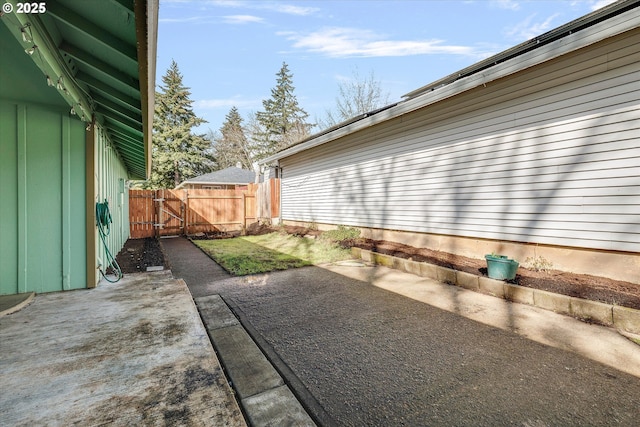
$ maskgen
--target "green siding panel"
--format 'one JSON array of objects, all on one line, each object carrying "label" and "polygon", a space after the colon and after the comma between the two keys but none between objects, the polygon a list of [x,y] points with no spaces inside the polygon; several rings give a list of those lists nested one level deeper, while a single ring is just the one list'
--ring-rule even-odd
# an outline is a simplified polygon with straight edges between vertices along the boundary
[{"label": "green siding panel", "polygon": [[[104,130],[101,126],[97,126],[96,135],[96,173],[97,181],[96,202],[108,201],[113,223],[111,225],[111,232],[106,238],[106,243],[111,254],[116,255],[124,245],[129,235],[128,190],[125,184],[128,177],[128,173],[121,159],[111,145]],[[106,266],[107,258],[103,243],[100,238],[96,236],[96,250],[98,261],[103,270]]]},{"label": "green siding panel", "polygon": [[61,119],[59,115],[29,107],[27,117],[27,129],[26,147],[27,165],[26,176],[21,178],[26,180],[26,263],[27,271],[25,284],[19,284],[22,289],[38,292],[61,290],[61,277],[62,269],[60,252],[61,230],[61,169]]},{"label": "green siding panel", "polygon": [[18,273],[18,236],[17,223],[18,219],[17,192],[17,130],[16,123],[17,117],[15,105],[0,102],[0,201],[0,258],[0,294],[10,294],[17,293]]},{"label": "green siding panel", "polygon": [[0,249],[1,256],[0,267],[0,295],[35,291],[39,293],[82,288],[86,287],[85,264],[86,243],[85,235],[84,130],[84,123],[61,112],[59,108],[16,103],[0,100],[0,146],[3,153],[0,157],[2,202],[0,225],[1,236]]}]

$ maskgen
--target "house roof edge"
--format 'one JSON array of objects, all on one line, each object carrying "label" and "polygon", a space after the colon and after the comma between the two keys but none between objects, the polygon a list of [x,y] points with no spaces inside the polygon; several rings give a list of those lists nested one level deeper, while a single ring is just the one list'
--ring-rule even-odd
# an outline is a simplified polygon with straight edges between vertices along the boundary
[{"label": "house roof edge", "polygon": [[[640,0],[620,0],[533,39],[473,65],[440,80],[408,93],[403,100],[370,113],[362,114],[300,141],[291,146],[260,161],[259,164],[271,164],[281,159],[329,142],[368,127],[408,113],[514,73],[576,50],[637,27],[640,17]],[[627,12],[635,14],[629,19],[620,19],[619,25],[612,25],[608,21]],[[581,30],[598,26],[597,37],[590,37]],[[486,61],[504,55],[502,61],[485,67]],[[555,55],[537,55],[541,49],[557,50]],[[532,47],[529,43],[543,37],[549,39],[542,43],[537,43]],[[458,78],[448,83],[443,82],[452,75]],[[567,42],[566,38],[574,38],[573,42]],[[463,76],[458,75],[466,70],[467,74]],[[518,66],[513,67],[514,61],[518,61]],[[478,69],[471,73],[472,68]]]}]

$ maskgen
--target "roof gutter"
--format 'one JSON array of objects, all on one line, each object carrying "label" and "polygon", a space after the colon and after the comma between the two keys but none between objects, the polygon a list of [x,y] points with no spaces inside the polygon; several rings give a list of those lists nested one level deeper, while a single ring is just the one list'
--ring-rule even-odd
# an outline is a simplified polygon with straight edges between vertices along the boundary
[{"label": "roof gutter", "polygon": [[7,26],[25,49],[26,54],[30,55],[34,63],[45,75],[49,86],[54,86],[65,100],[71,107],[71,113],[78,115],[84,122],[92,122],[94,109],[91,101],[78,84],[64,59],[61,55],[55,43],[37,14],[16,13],[18,0],[5,0],[13,6],[13,15],[18,23],[18,27],[14,27],[7,22]]},{"label": "roof gutter", "polygon": [[187,180],[182,182],[177,186],[176,185],[175,189],[180,189],[184,187],[186,185],[243,185],[241,186],[251,184],[251,182],[247,183],[247,182],[240,183],[236,182],[219,182],[197,181],[191,181]]},{"label": "roof gutter", "polygon": [[[272,162],[277,159],[286,156],[280,156],[280,154],[288,151],[293,148],[330,134],[339,130],[347,130],[351,128],[349,126],[366,118],[371,117],[383,111],[388,110],[399,104],[397,102],[389,105],[379,108],[370,112],[364,113],[339,123],[320,132],[309,137],[299,141],[293,145],[279,153],[277,153],[258,162],[260,164],[267,164]],[[332,139],[338,138],[335,135]],[[304,149],[309,148],[305,146]]]},{"label": "roof gutter", "polygon": [[623,0],[609,4],[602,8],[559,27],[504,51],[422,87],[401,96],[406,99],[410,99],[429,91],[435,90],[458,80],[480,72],[484,70],[560,39],[583,29],[587,28],[621,13],[637,7],[639,2],[636,0]]},{"label": "roof gutter", "polygon": [[[370,114],[358,116],[317,134],[260,161],[259,164],[269,164],[281,159],[329,142],[374,125],[400,116],[488,83],[594,43],[637,27],[640,20],[640,0],[621,0],[524,43],[476,64],[405,95],[406,99]],[[597,37],[575,35],[581,30],[597,25],[606,20],[611,20],[603,26]],[[555,44],[553,55],[536,55],[536,50],[542,46]],[[521,57],[521,63],[516,67],[511,61]],[[627,17],[614,18],[626,12],[632,13]],[[571,40],[564,41],[568,37],[575,37]]]}]

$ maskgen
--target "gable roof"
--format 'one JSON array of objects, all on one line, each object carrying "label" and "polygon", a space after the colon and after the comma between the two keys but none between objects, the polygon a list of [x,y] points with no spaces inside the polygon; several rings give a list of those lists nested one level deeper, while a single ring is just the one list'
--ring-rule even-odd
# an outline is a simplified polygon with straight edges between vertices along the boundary
[{"label": "gable roof", "polygon": [[159,0],[78,1],[74,0],[53,0],[38,3],[40,13],[18,13],[18,0],[6,0],[7,9],[13,9],[12,13],[3,14],[1,21],[7,26],[21,46],[43,73],[42,79],[59,92],[74,114],[87,123],[97,122],[105,131],[112,145],[118,152],[132,178],[146,178],[150,171],[151,159],[151,131],[155,90],[155,65]]},{"label": "gable roof", "polygon": [[175,188],[181,188],[187,184],[200,184],[209,185],[213,184],[226,185],[230,185],[237,184],[242,185],[255,182],[255,172],[235,167],[230,167],[225,169],[209,173],[183,181]]},{"label": "gable roof", "polygon": [[332,141],[380,123],[384,122],[505,77],[635,28],[640,27],[640,0],[620,0],[509,49],[404,95],[403,100],[364,114],[354,117],[300,141],[289,147],[273,155],[261,160],[259,164],[269,164],[286,157]]}]

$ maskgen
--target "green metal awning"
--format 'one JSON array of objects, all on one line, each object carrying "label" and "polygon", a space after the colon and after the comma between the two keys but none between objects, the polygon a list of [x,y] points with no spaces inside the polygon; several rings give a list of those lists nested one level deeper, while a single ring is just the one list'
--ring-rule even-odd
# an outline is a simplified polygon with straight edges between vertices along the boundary
[{"label": "green metal awning", "polygon": [[158,0],[52,0],[30,3],[14,0],[4,0],[2,19],[37,66],[41,69],[48,84],[55,87],[70,106],[70,111],[89,124],[97,122],[104,128],[113,146],[119,153],[132,178],[145,179],[151,170],[151,141],[155,85],[155,64],[158,11]]}]

